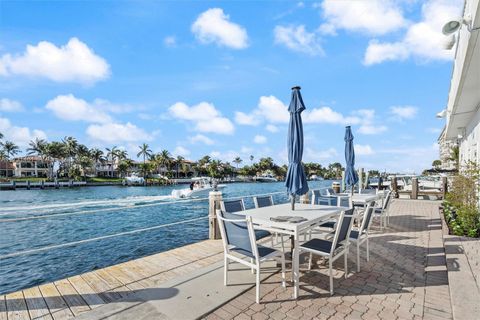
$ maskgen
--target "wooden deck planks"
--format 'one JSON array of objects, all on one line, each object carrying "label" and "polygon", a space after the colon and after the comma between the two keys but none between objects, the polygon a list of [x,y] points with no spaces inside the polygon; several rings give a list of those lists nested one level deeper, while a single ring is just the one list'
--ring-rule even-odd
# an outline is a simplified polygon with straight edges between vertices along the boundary
[{"label": "wooden deck planks", "polygon": [[72,312],[69,308],[62,296],[53,283],[50,283],[39,286],[39,288],[42,294],[49,309],[51,314],[55,320],[60,320],[73,318],[74,314]]},{"label": "wooden deck planks", "polygon": [[79,275],[71,277],[68,279],[71,284],[82,297],[86,302],[91,309],[93,309],[99,306],[106,304],[106,301],[102,299],[86,281]]},{"label": "wooden deck planks", "polygon": [[8,320],[7,317],[7,309],[5,300],[5,296],[4,295],[0,295],[0,320]]},{"label": "wooden deck planks", "polygon": [[53,319],[51,315],[47,305],[38,287],[33,287],[23,291],[24,296],[28,309],[29,314],[31,319]]},{"label": "wooden deck planks", "polygon": [[67,279],[62,279],[54,283],[57,289],[60,293],[72,312],[76,316],[82,313],[91,310],[87,303],[75,289]]},{"label": "wooden deck planks", "polygon": [[17,292],[14,292],[6,295],[5,298],[6,299],[7,315],[8,320],[21,320],[30,319],[30,318],[22,290]]},{"label": "wooden deck planks", "polygon": [[222,247],[220,241],[207,240],[150,256],[137,259],[61,280],[9,294],[5,296],[0,296],[0,320],[24,320],[39,319],[58,320],[69,319],[102,305],[124,298],[132,292],[155,286],[179,276],[185,275],[196,269],[216,262],[221,259]]}]

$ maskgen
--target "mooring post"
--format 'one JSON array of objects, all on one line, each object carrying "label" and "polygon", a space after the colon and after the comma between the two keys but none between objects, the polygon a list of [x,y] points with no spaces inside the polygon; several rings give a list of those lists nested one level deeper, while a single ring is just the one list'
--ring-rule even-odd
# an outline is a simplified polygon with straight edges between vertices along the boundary
[{"label": "mooring post", "polygon": [[30,190],[31,184],[30,185],[30,180],[27,180],[27,190]]},{"label": "mooring post", "polygon": [[222,199],[222,192],[218,191],[213,191],[209,192],[209,239],[213,240],[220,239],[221,239],[221,236],[217,220],[217,210],[220,209],[220,202]]},{"label": "mooring post", "polygon": [[395,199],[396,198],[399,198],[398,192],[398,188],[396,176],[395,175],[392,177],[391,184],[391,188],[394,194]]},{"label": "mooring post", "polygon": [[442,198],[445,199],[448,192],[448,181],[447,177],[442,177]]},{"label": "mooring post", "polygon": [[310,203],[309,192],[306,193],[300,196],[300,203],[304,204],[308,204]]},{"label": "mooring post", "polygon": [[412,186],[411,199],[417,199],[418,197],[418,178],[414,177],[416,178],[412,178]]}]

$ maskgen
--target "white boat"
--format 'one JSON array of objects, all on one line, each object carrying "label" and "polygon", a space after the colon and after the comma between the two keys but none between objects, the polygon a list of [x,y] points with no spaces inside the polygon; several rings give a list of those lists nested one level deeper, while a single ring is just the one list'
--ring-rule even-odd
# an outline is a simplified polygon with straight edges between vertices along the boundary
[{"label": "white boat", "polygon": [[129,185],[142,185],[145,183],[145,179],[143,177],[139,177],[136,173],[133,173],[132,175],[125,177],[124,184]]},{"label": "white boat", "polygon": [[[175,198],[185,198],[198,197],[207,196],[209,192],[214,190],[214,186],[212,180],[208,178],[204,177],[198,177],[196,178],[192,178],[192,184],[193,184],[191,188],[180,189],[176,189],[172,191],[171,195]],[[216,186],[217,190],[221,190],[227,186],[224,184],[219,184]]]},{"label": "white boat", "polygon": [[309,180],[314,181],[323,181],[324,179],[323,177],[316,175],[311,175],[309,179]]},{"label": "white boat", "polygon": [[253,180],[257,182],[277,182],[278,180],[271,174],[262,174],[264,175],[254,177]]}]

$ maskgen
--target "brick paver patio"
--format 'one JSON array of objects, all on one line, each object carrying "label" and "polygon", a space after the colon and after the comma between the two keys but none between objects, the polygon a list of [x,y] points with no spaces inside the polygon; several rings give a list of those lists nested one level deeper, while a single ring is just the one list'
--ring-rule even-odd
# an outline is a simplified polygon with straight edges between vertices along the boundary
[{"label": "brick paver patio", "polygon": [[440,202],[407,200],[395,200],[391,206],[390,226],[382,232],[375,226],[371,231],[370,262],[362,261],[360,274],[356,272],[355,247],[350,251],[348,279],[344,278],[343,259],[337,260],[334,264],[336,270],[334,283],[335,295],[331,297],[328,292],[328,268],[318,264],[309,272],[304,264],[301,274],[301,282],[300,299],[292,300],[292,287],[282,288],[279,274],[274,275],[262,283],[262,296],[260,304],[256,304],[254,288],[232,300],[208,315],[206,319],[398,319],[452,319],[452,313],[444,249],[442,239],[441,222],[438,209]]}]

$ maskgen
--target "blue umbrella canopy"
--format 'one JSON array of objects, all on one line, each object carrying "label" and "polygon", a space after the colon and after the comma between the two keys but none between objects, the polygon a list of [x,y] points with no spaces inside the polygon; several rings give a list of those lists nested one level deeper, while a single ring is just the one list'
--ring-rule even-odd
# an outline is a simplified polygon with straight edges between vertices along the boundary
[{"label": "blue umbrella canopy", "polygon": [[287,146],[288,148],[288,160],[289,164],[285,184],[288,194],[292,196],[292,210],[293,208],[293,200],[296,195],[302,195],[308,192],[309,188],[308,187],[307,180],[302,163],[303,149],[303,127],[301,113],[305,108],[300,92],[301,87],[292,87],[292,96],[289,108],[290,116],[288,136]]},{"label": "blue umbrella canopy", "polygon": [[355,170],[355,155],[353,143],[354,138],[349,125],[346,128],[345,136],[344,141],[345,139],[345,158],[346,162],[345,177],[345,182],[347,186],[351,186],[353,192],[353,187],[358,181],[358,176]]}]

